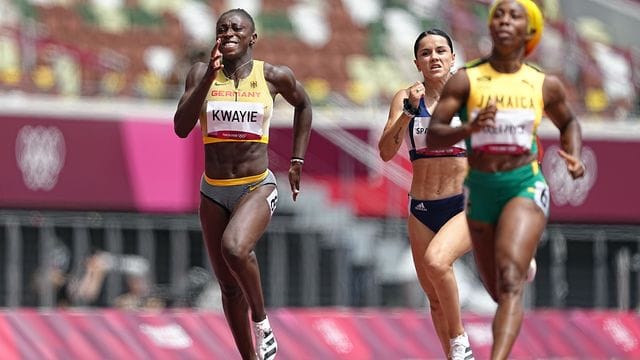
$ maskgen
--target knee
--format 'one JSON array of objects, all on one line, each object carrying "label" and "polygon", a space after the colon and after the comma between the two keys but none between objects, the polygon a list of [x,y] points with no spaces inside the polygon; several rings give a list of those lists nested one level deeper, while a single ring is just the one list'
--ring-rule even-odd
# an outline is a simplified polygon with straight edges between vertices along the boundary
[{"label": "knee", "polygon": [[235,265],[243,263],[248,259],[251,251],[244,246],[243,247],[240,241],[237,241],[237,239],[223,238],[222,241],[222,255],[228,265],[232,267]]},{"label": "knee", "polygon": [[521,272],[516,263],[510,262],[499,267],[498,272],[498,284],[497,288],[499,297],[504,296],[510,296],[519,295],[523,292],[525,275],[522,271]]},{"label": "knee", "polygon": [[424,263],[425,269],[428,275],[432,279],[439,279],[443,277],[448,272],[452,270],[452,264],[447,261],[443,256],[439,256],[432,254],[427,253],[424,257]]}]

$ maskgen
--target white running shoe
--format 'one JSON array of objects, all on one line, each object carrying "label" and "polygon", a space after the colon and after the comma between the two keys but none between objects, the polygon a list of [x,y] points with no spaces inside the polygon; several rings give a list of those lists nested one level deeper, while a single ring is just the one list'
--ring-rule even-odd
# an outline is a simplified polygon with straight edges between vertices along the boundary
[{"label": "white running shoe", "polygon": [[467,334],[463,332],[463,334],[449,340],[450,344],[450,348],[449,359],[454,360],[474,360],[474,358],[470,345]]},{"label": "white running shoe", "polygon": [[270,326],[267,318],[259,323],[253,323],[254,327],[254,331],[256,343],[256,347],[258,359],[263,360],[271,360],[275,359],[277,350],[277,343],[273,331]]},{"label": "white running shoe", "polygon": [[535,278],[537,270],[537,263],[535,259],[536,258],[532,258],[530,262],[526,277],[525,282],[528,283],[532,282]]}]

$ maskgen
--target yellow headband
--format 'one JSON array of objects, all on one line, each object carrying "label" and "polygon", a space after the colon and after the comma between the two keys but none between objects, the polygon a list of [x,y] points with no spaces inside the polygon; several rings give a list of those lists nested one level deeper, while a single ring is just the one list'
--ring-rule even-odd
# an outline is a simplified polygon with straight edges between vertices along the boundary
[{"label": "yellow headband", "polygon": [[[525,46],[525,56],[529,55],[533,51],[540,41],[541,39],[544,26],[544,21],[542,13],[536,3],[531,0],[513,0],[522,5],[527,15],[528,21],[528,33],[533,35],[527,42]],[[505,0],[498,0],[493,2],[489,10],[489,21],[491,20],[498,4]]]}]

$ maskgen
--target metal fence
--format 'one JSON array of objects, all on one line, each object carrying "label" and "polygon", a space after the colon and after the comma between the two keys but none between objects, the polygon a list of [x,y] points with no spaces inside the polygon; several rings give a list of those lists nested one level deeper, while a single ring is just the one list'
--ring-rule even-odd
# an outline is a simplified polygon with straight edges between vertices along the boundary
[{"label": "metal fence", "polygon": [[[51,307],[59,305],[64,282],[85,271],[87,258],[97,252],[109,255],[110,266],[97,298],[90,302],[70,305],[97,306],[112,306],[115,298],[126,290],[125,275],[135,267],[135,260],[143,259],[151,284],[169,306],[197,306],[195,299],[203,290],[205,283],[214,284],[202,239],[196,214],[173,215],[90,212],[43,212],[2,210],[0,217],[0,307],[32,306]],[[424,306],[424,298],[414,277],[399,277],[392,274],[408,247],[404,219],[353,219],[342,223],[316,217],[301,218],[290,214],[276,215],[256,250],[261,269],[266,303],[269,307],[326,306],[376,307],[399,306],[413,307]],[[540,244],[537,255],[538,273],[535,282],[527,291],[527,306],[562,308],[582,307],[630,309],[638,306],[640,299],[640,226],[550,224]],[[473,267],[472,256],[467,256],[462,261]],[[52,276],[53,271],[59,271],[62,275]]]}]

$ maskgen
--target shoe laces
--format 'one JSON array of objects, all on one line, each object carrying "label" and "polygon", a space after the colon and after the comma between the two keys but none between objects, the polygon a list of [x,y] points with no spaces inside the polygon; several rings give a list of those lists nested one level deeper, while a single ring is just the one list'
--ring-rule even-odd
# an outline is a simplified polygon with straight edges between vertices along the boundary
[{"label": "shoe laces", "polygon": [[470,345],[466,336],[459,336],[451,341],[450,352],[449,357],[453,360],[468,360],[473,359],[473,356]]}]

